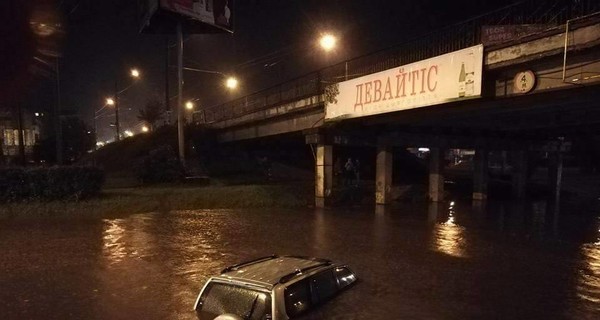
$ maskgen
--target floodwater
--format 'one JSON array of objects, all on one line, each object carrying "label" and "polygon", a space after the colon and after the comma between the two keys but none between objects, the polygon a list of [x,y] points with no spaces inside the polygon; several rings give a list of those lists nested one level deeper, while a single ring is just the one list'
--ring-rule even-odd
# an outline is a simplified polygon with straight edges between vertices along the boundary
[{"label": "floodwater", "polygon": [[464,204],[445,203],[438,205],[403,205],[387,212],[378,212],[371,208],[324,210],[203,210],[129,215],[118,219],[81,220],[9,221],[0,222],[0,319],[194,319],[193,304],[197,294],[206,279],[228,265],[248,259],[274,253],[325,257],[348,263],[359,276],[360,282],[312,314],[313,319],[600,319],[600,219],[578,212],[561,212],[558,216],[544,203],[513,204],[490,203],[487,210]]}]

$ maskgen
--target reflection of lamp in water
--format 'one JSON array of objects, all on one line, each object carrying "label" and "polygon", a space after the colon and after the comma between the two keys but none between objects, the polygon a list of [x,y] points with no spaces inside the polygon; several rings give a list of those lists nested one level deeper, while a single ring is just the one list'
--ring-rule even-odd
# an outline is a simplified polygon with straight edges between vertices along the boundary
[{"label": "reflection of lamp in water", "polygon": [[448,223],[439,224],[436,226],[435,233],[435,248],[436,250],[449,255],[459,257],[466,257],[466,253],[464,251],[464,247],[463,228],[453,223],[453,218],[449,218]]},{"label": "reflection of lamp in water", "polygon": [[455,223],[454,202],[450,202],[448,219],[444,222],[436,225],[434,231],[433,245],[437,251],[456,257],[468,257],[464,249],[465,242],[464,235],[464,229]]},{"label": "reflection of lamp in water", "polygon": [[120,224],[124,221],[120,219],[116,219],[114,220],[105,220],[105,225],[103,235],[103,251],[105,251],[105,256],[109,259],[111,263],[119,262],[126,256],[126,252],[122,238],[124,234],[125,230]]},{"label": "reflection of lamp in water", "polygon": [[[577,296],[582,299],[594,303],[600,303],[600,278],[597,276],[600,275],[600,235],[595,244],[583,244],[580,250],[584,268],[578,272],[577,287]],[[600,230],[598,230],[599,234]]]}]

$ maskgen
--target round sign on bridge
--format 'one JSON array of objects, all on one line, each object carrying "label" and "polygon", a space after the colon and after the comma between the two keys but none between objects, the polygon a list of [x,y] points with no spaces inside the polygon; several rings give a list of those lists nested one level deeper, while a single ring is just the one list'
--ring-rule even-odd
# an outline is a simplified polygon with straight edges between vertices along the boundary
[{"label": "round sign on bridge", "polygon": [[536,82],[535,74],[530,70],[521,72],[517,73],[514,78],[514,92],[523,94],[528,93],[534,89]]}]

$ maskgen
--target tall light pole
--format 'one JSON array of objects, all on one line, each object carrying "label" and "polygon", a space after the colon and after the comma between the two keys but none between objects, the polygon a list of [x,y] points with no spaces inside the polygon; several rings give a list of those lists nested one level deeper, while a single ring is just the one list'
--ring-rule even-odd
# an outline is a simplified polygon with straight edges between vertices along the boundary
[{"label": "tall light pole", "polygon": [[230,90],[235,90],[239,85],[239,80],[233,76],[229,76],[224,73],[218,71],[198,69],[189,67],[183,67],[183,37],[180,23],[178,23],[177,34],[177,49],[178,63],[177,67],[178,75],[178,87],[177,104],[178,126],[178,139],[179,155],[181,163],[185,166],[185,141],[184,124],[185,112],[184,108],[189,110],[190,106],[193,109],[193,102],[191,106],[189,101],[185,105],[183,102],[182,92],[183,86],[183,70],[204,73],[220,75],[225,78],[224,85]]},{"label": "tall light pole", "polygon": [[[116,97],[115,95],[115,99],[111,98],[107,98],[106,100],[106,104],[110,106],[114,106],[115,110],[115,120],[116,132],[115,141],[119,141],[120,137],[119,120],[118,106]],[[115,87],[116,85],[116,80],[115,82]],[[115,93],[117,92],[115,89]]]},{"label": "tall light pole", "polygon": [[178,21],[177,26],[177,59],[178,63],[177,68],[178,95],[177,100],[177,108],[178,130],[178,141],[179,157],[182,165],[185,166],[185,145],[184,126],[183,122],[184,118],[184,113],[182,100],[183,78],[183,37],[182,26],[180,21]]},{"label": "tall light pole", "polygon": [[115,91],[114,100],[112,100],[112,104],[108,101],[106,102],[110,105],[113,105],[115,110],[115,122],[116,132],[115,141],[120,141],[120,126],[119,117],[118,88],[118,82],[117,77],[115,78],[114,89]]},{"label": "tall light pole", "polygon": [[56,100],[54,120],[55,128],[56,141],[55,145],[56,151],[56,163],[61,166],[63,162],[63,143],[62,130],[61,107],[61,101],[60,78],[60,70],[59,59],[57,56],[56,61]]},{"label": "tall light pole", "polygon": [[[118,77],[115,77],[114,90],[114,98],[106,98],[106,105],[114,106],[115,110],[115,122],[116,132],[115,141],[120,141],[120,132],[119,109],[119,95],[129,89],[132,85],[129,86],[119,91],[118,88]],[[136,68],[130,69],[130,76],[135,79],[139,79],[140,75],[140,71]]]},{"label": "tall light pole", "polygon": [[[337,47],[338,40],[336,36],[334,34],[330,33],[323,33],[319,38],[318,42],[321,49],[327,53],[334,52]],[[345,67],[344,80],[348,80],[348,62],[346,59],[345,63]]]}]

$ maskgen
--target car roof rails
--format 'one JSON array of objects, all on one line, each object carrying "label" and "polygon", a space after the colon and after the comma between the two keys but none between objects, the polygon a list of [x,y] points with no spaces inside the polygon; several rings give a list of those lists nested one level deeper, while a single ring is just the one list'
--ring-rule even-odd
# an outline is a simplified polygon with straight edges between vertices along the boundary
[{"label": "car roof rails", "polygon": [[[291,280],[295,277],[304,273],[310,270],[324,266],[328,266],[332,264],[332,262],[328,260],[325,260],[326,261],[321,261],[317,264],[300,269],[296,269],[295,271],[288,274],[280,278],[279,283],[283,284],[290,281]],[[324,260],[325,259],[318,259],[320,260]]]},{"label": "car roof rails", "polygon": [[227,267],[221,271],[222,274],[225,273],[239,269],[241,267],[250,265],[261,262],[266,261],[273,259],[278,258],[278,256],[273,254],[273,255],[262,257],[255,259],[247,261],[230,266]]},{"label": "car roof rails", "polygon": [[323,263],[327,262],[331,263],[332,261],[328,259],[312,257],[307,256],[293,255],[285,255],[280,257],[294,258],[306,260]]}]

